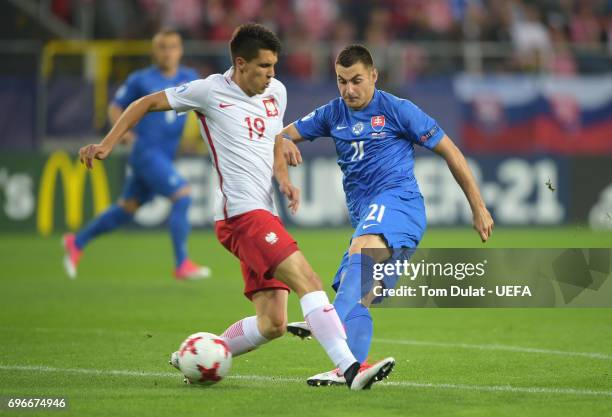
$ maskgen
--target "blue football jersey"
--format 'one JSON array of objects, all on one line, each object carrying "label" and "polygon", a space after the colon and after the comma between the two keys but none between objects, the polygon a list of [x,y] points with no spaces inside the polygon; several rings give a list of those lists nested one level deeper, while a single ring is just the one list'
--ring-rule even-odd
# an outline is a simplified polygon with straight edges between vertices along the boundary
[{"label": "blue football jersey", "polygon": [[[174,110],[163,112],[153,112],[144,116],[135,128],[136,140],[129,161],[134,162],[141,155],[152,150],[159,151],[171,158],[175,156],[186,121],[185,115],[178,116]],[[174,77],[167,78],[161,72],[157,66],[152,66],[132,73],[115,94],[114,103],[125,109],[132,102],[146,95],[160,91],[192,81],[198,78],[197,72],[190,68],[180,67]]]},{"label": "blue football jersey", "polygon": [[413,171],[414,163],[414,144],[432,149],[438,144],[445,134],[436,121],[410,101],[376,89],[372,100],[363,110],[357,111],[350,109],[340,97],[319,108],[294,123],[302,138],[313,140],[319,137],[331,137],[334,141],[338,157],[337,161],[343,173],[343,186],[352,223],[355,223],[374,197],[385,191],[394,189],[401,191],[420,193]]}]

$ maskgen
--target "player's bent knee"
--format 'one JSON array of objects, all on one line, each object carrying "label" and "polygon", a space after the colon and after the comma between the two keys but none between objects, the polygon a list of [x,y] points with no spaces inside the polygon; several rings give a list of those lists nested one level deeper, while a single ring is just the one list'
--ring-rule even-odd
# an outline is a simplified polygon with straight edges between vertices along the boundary
[{"label": "player's bent knee", "polygon": [[260,329],[261,334],[267,339],[270,340],[281,337],[285,334],[286,330],[287,322],[286,318],[276,317],[267,317],[261,321],[262,325]]},{"label": "player's bent knee", "polygon": [[190,196],[191,194],[191,190],[190,186],[185,186],[180,189],[174,193],[171,197],[171,201],[176,201],[181,198],[186,196]]},{"label": "player's bent knee", "polygon": [[371,291],[363,297],[360,301],[363,306],[369,309],[373,301],[376,297],[373,292],[374,291]]},{"label": "player's bent knee", "polygon": [[270,340],[282,337],[285,334],[286,330],[286,324],[279,326],[275,325],[271,325],[266,328],[262,333],[262,334],[266,339]]},{"label": "player's bent knee", "polygon": [[[384,239],[379,235],[364,235],[354,238],[352,241],[348,251],[349,256],[356,254],[360,254],[362,251],[362,249],[388,249],[387,245]],[[380,256],[388,256],[388,254],[382,255]]]},{"label": "player's bent knee", "polygon": [[134,214],[138,209],[140,207],[140,203],[136,200],[132,199],[127,199],[129,200],[119,200],[117,204],[125,211],[130,214]]},{"label": "player's bent knee", "polygon": [[367,238],[371,235],[367,235],[365,236],[360,236],[354,239],[353,240],[349,248],[349,256],[356,254],[360,254],[362,250],[362,249],[370,247],[368,244],[371,240]]}]

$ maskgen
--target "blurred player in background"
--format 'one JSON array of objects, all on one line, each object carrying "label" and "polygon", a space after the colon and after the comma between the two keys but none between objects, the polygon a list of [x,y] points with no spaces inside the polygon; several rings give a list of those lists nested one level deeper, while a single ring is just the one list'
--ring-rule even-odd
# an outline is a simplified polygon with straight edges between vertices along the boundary
[{"label": "blurred player in background", "polygon": [[[254,305],[256,315],[242,319],[230,326],[221,336],[234,356],[249,352],[272,339],[282,336],[286,331],[288,291],[290,287],[298,295],[304,316],[314,334],[332,361],[344,373],[346,384],[353,390],[366,389],[390,373],[395,363],[394,358],[387,358],[363,370],[347,345],[345,332],[334,308],[330,303],[318,277],[300,251],[294,239],[285,229],[279,218],[274,203],[272,175],[279,180],[280,189],[290,200],[292,212],[298,209],[299,192],[287,178],[287,163],[281,153],[282,162],[275,160],[275,151],[284,139],[275,137],[282,129],[287,100],[285,85],[274,78],[274,69],[281,46],[275,34],[259,24],[244,24],[235,31],[230,42],[233,67],[223,74],[213,74],[207,78],[145,96],[130,105],[100,144],[83,147],[80,151],[81,160],[91,168],[92,160],[106,158],[120,138],[148,112],[175,110],[178,114],[194,110],[200,119],[202,135],[207,142],[219,180],[216,194],[215,231],[221,244],[240,260],[245,287],[244,293]],[[178,368],[181,352],[174,352],[170,362]]]},{"label": "blurred player in background", "polygon": [[[161,113],[149,114],[139,122],[134,131],[126,131],[120,139],[125,143],[135,142],[130,156],[127,176],[122,194],[118,202],[88,224],[76,234],[65,234],[64,239],[65,256],[64,263],[67,274],[72,278],[76,277],[78,264],[85,246],[93,239],[105,233],[112,231],[131,220],[139,207],[153,199],[154,195],[162,195],[172,200],[172,207],[168,222],[174,250],[175,264],[174,275],[177,280],[198,279],[210,276],[209,267],[199,266],[187,257],[187,240],[190,230],[187,213],[191,203],[190,188],[185,179],[178,173],[173,163],[186,120],[185,116],[177,116],[173,110]],[[197,72],[193,69],[181,66],[180,62],[183,52],[181,36],[175,30],[162,30],[153,37],[152,46],[154,65],[131,74],[123,85],[118,89],[114,101],[108,106],[109,119],[114,126],[124,110],[134,101],[153,92],[180,85],[198,78]]]},{"label": "blurred player in background", "polygon": [[[344,175],[343,184],[351,222],[355,230],[332,285],[337,292],[334,305],[346,328],[350,349],[360,362],[365,363],[369,352],[373,328],[372,319],[368,309],[370,301],[362,292],[361,267],[378,261],[360,252],[365,248],[393,249],[416,248],[421,240],[426,227],[426,221],[424,201],[413,173],[415,144],[434,151],[445,159],[451,172],[465,194],[473,214],[473,225],[483,243],[490,237],[494,223],[481,197],[478,187],[462,153],[433,119],[408,100],[398,98],[375,88],[378,74],[369,51],[362,45],[352,45],[343,49],[338,55],[335,66],[340,96],[286,127],[281,135],[291,141],[284,141],[284,153],[292,166],[302,161],[299,152],[292,143],[324,137],[332,137],[338,156],[338,163]],[[312,385],[330,385],[345,382],[339,369],[312,376],[308,381]],[[289,324],[288,331],[303,337],[309,334],[308,326],[304,322]]]}]

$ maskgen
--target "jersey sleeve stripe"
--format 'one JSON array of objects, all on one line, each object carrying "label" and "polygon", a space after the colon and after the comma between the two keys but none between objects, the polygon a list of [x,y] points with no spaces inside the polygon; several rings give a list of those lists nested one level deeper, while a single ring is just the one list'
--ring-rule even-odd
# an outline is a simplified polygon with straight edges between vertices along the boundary
[{"label": "jersey sleeve stripe", "polygon": [[223,186],[223,177],[220,170],[217,153],[206,121],[206,117],[201,113],[196,111],[196,113],[203,126],[213,157],[214,163],[219,179],[219,183],[220,189],[224,199],[223,206],[224,219],[227,220],[228,216],[227,205],[227,197],[224,191]]}]

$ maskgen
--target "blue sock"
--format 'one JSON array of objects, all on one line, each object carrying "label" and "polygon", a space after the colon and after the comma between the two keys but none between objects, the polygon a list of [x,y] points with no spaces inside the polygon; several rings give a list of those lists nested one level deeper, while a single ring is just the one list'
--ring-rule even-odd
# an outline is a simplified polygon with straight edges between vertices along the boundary
[{"label": "blue sock", "polygon": [[373,260],[368,256],[360,254],[352,254],[349,258],[344,277],[339,286],[334,302],[334,306],[341,321],[345,323],[347,316],[360,301],[363,295],[361,281],[362,281],[361,272],[362,262],[367,263],[373,263]]},{"label": "blue sock", "polygon": [[133,214],[129,213],[119,206],[115,204],[110,207],[110,208],[87,224],[83,229],[77,233],[75,243],[79,249],[83,249],[90,240],[101,234],[109,232],[124,224],[133,218]]},{"label": "blue sock", "polygon": [[187,213],[192,200],[190,196],[186,195],[179,198],[173,204],[169,219],[169,226],[175,255],[176,267],[179,267],[187,257],[187,247],[186,243],[190,230],[190,225],[188,219]]},{"label": "blue sock", "polygon": [[371,344],[373,329],[373,322],[368,308],[359,302],[349,313],[345,320],[345,324],[348,346],[355,357],[360,363],[364,363],[368,356]]}]

